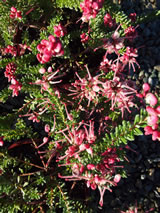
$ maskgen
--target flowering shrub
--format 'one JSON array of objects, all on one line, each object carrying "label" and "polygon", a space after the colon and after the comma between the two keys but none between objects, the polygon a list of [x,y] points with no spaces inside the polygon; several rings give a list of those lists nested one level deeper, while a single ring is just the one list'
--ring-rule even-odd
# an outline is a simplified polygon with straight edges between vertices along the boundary
[{"label": "flowering shrub", "polygon": [[[133,47],[133,42],[137,35],[136,29],[127,16],[123,15],[127,21],[122,23],[114,9],[108,10],[114,6],[109,1],[95,0],[91,1],[87,0],[75,2],[69,5],[63,1],[58,1],[54,4],[50,1],[33,1],[33,5],[28,1],[17,2],[14,6],[12,0],[7,0],[0,3],[2,8],[1,27],[5,30],[12,29],[7,36],[2,32],[3,42],[1,49],[2,59],[0,63],[5,77],[9,80],[0,94],[0,101],[4,103],[10,98],[16,96],[20,101],[19,105],[9,112],[5,111],[0,118],[0,122],[5,121],[0,130],[1,161],[0,172],[3,182],[0,188],[0,195],[4,201],[0,205],[5,213],[7,207],[14,211],[35,212],[39,209],[42,213],[45,209],[57,212],[63,208],[65,212],[80,211],[77,209],[87,209],[87,205],[77,205],[76,201],[67,195],[67,190],[71,192],[74,187],[69,182],[82,184],[85,189],[100,190],[99,205],[103,206],[103,198],[106,190],[112,191],[113,189],[125,175],[123,167],[125,159],[125,148],[128,141],[134,140],[134,136],[143,134],[140,128],[144,128],[145,134],[152,134],[152,140],[160,140],[159,120],[160,116],[160,102],[157,94],[149,92],[150,86],[145,83],[141,89],[129,77],[132,67],[135,73],[140,67],[136,59],[139,51]],[[133,14],[129,16],[133,20],[137,17]],[[78,6],[82,13],[75,12]],[[13,206],[9,205],[11,199]],[[27,147],[25,152],[22,147]],[[21,8],[20,12],[15,8]],[[13,180],[9,180],[12,175]],[[71,8],[67,10],[63,8]]]}]

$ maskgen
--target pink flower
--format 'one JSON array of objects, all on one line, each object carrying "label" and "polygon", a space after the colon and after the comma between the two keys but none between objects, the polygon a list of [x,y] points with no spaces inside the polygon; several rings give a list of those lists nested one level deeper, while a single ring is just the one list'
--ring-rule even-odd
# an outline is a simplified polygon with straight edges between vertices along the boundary
[{"label": "pink flower", "polygon": [[90,20],[91,18],[95,18],[99,11],[102,7],[104,2],[104,0],[84,0],[81,4],[80,2],[80,6],[83,12],[82,19],[81,17],[82,21],[86,22]]},{"label": "pink flower", "polygon": [[155,130],[154,132],[153,130],[152,137],[153,142],[154,141],[158,139],[159,141],[160,139],[160,131]]},{"label": "pink flower", "polygon": [[95,169],[95,165],[91,164],[88,164],[87,167],[88,170],[94,170]]},{"label": "pink flower", "polygon": [[9,89],[13,90],[12,97],[17,96],[18,96],[20,89],[21,91],[22,86],[23,85],[16,80],[17,79],[12,78],[11,81],[11,86],[10,84]]},{"label": "pink flower", "polygon": [[82,33],[80,36],[81,40],[82,43],[86,43],[89,39],[89,37],[86,33]]},{"label": "pink flower", "polygon": [[153,130],[151,126],[146,126],[145,128],[144,126],[145,135],[149,135],[153,133]]},{"label": "pink flower", "polygon": [[16,57],[17,55],[17,48],[11,45],[8,45],[5,49],[5,53],[7,54],[11,54],[11,55]]},{"label": "pink flower", "polygon": [[144,83],[143,86],[143,90],[145,93],[149,91],[150,89],[150,85],[148,83]]},{"label": "pink flower", "polygon": [[47,40],[42,40],[40,44],[37,45],[37,48],[40,53],[37,54],[37,58],[39,62],[43,64],[48,62],[50,61],[52,56],[61,56],[65,53],[64,52],[61,41],[60,40],[58,37],[53,37],[55,36],[51,35],[48,37],[49,41]]},{"label": "pink flower", "polygon": [[155,106],[156,105],[158,101],[156,96],[155,95],[151,93],[147,93],[146,98],[145,96],[146,103],[150,104],[151,106]]},{"label": "pink flower", "polygon": [[54,26],[54,32],[57,37],[62,37],[67,34],[67,31],[65,27],[63,26],[62,25],[62,24],[57,25],[59,26]]},{"label": "pink flower", "polygon": [[124,30],[125,36],[129,38],[128,39],[132,41],[134,39],[138,36],[138,34],[136,30],[133,26],[132,26],[128,27],[128,28]]},{"label": "pink flower", "polygon": [[115,26],[116,24],[115,19],[112,19],[111,15],[109,13],[106,13],[105,17],[104,15],[104,25],[107,26],[107,24],[109,28],[110,26],[110,28]]},{"label": "pink flower", "polygon": [[15,78],[14,74],[16,70],[16,65],[13,63],[9,63],[6,67],[6,69],[4,73],[5,77],[9,78],[8,79],[8,82],[10,82],[12,78]]},{"label": "pink flower", "polygon": [[147,124],[151,126],[157,124],[158,120],[158,116],[156,115],[150,115],[152,116],[148,116],[147,119]]},{"label": "pink flower", "polygon": [[118,51],[123,47],[124,47],[124,43],[125,37],[120,37],[120,33],[119,35],[118,30],[120,28],[120,24],[112,35],[111,38],[105,38],[100,40],[102,40],[104,44],[103,45],[96,48],[93,50],[96,51],[98,49],[102,48],[107,49],[106,56],[107,54],[108,53],[110,54],[115,52],[118,56],[119,55]]},{"label": "pink flower", "polygon": [[130,47],[128,47],[127,46],[126,51],[123,56],[122,55],[119,59],[123,64],[124,65],[129,64],[129,71],[132,65],[134,71],[135,73],[135,69],[134,64],[135,64],[140,68],[139,64],[138,63],[135,58],[138,57],[137,49],[134,49]]},{"label": "pink flower", "polygon": [[157,113],[156,109],[153,108],[149,106],[148,107],[147,105],[146,110],[149,114],[150,115],[155,115],[156,117]]},{"label": "pink flower", "polygon": [[29,120],[33,120],[31,121],[35,122],[39,123],[41,121],[36,117],[38,116],[34,114],[34,113],[31,114],[27,116],[31,116],[27,119]]},{"label": "pink flower", "polygon": [[11,7],[10,16],[11,19],[18,18],[18,19],[22,19],[21,12],[22,11],[16,11],[18,10],[14,7]]}]

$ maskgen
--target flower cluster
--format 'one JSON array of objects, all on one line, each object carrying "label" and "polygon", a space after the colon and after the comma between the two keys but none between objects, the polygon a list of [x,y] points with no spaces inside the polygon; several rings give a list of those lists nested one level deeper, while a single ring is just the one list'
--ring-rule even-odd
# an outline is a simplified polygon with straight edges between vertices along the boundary
[{"label": "flower cluster", "polygon": [[104,0],[84,0],[84,2],[80,3],[80,6],[83,12],[82,21],[86,22],[90,20],[91,18],[95,18],[99,11],[102,7],[104,2]]},{"label": "flower cluster", "polygon": [[11,19],[16,19],[14,18],[22,19],[21,11],[16,11],[18,10],[14,7],[11,7],[10,16]]},{"label": "flower cluster", "polygon": [[143,93],[140,95],[145,98],[145,101],[149,106],[146,107],[146,111],[148,112],[147,122],[147,126],[145,128],[144,126],[145,134],[146,135],[152,135],[152,140],[157,140],[157,138],[160,142],[160,131],[159,127],[160,109],[160,105],[158,105],[158,100],[156,96],[152,93],[149,92],[150,88],[149,84],[147,83],[146,82],[143,86]]},{"label": "flower cluster", "polygon": [[50,61],[52,56],[62,56],[64,53],[63,47],[61,42],[59,38],[57,37],[52,36],[54,35],[50,35],[48,38],[48,40],[45,40],[43,39],[40,44],[38,44],[37,48],[40,53],[37,54],[37,58],[39,62],[43,64],[48,62]]},{"label": "flower cluster", "polygon": [[14,78],[15,80],[14,72],[15,74],[16,69],[16,65],[13,63],[9,63],[6,67],[6,69],[4,73],[5,77],[9,78],[8,79],[8,82],[12,81],[10,80]]},{"label": "flower cluster", "polygon": [[110,28],[116,26],[115,18],[114,20],[109,13],[105,13],[107,14],[104,16],[104,25],[109,27]]},{"label": "flower cluster", "polygon": [[[66,144],[67,148],[64,156],[59,156],[57,161],[60,163],[62,161],[64,162],[58,166],[66,166],[71,168],[72,175],[68,176],[63,176],[59,174],[59,178],[65,178],[65,180],[86,180],[87,187],[91,187],[94,191],[97,187],[100,192],[100,202],[99,202],[102,207],[103,203],[103,196],[106,189],[111,191],[110,186],[116,186],[119,181],[121,177],[119,174],[115,175],[116,171],[116,165],[120,160],[116,152],[118,151],[114,148],[109,148],[101,154],[102,158],[101,162],[96,162],[88,164],[84,163],[81,158],[83,151],[91,155],[92,159],[97,155],[93,150],[94,145],[95,147],[96,137],[94,131],[94,122],[90,121],[89,130],[85,124],[82,129],[80,126],[76,129],[73,126],[71,132],[68,127],[65,131],[69,131],[67,135],[64,131],[60,131],[65,137],[66,142],[64,141],[62,142]],[[81,121],[81,126],[83,123]]]},{"label": "flower cluster", "polygon": [[60,24],[56,26],[54,26],[54,34],[58,37],[62,37],[67,34],[67,31],[65,27],[61,24]]},{"label": "flower cluster", "polygon": [[9,89],[13,91],[12,96],[12,97],[17,96],[18,96],[20,89],[21,91],[22,86],[23,85],[16,80],[17,79],[12,78],[11,81],[11,86],[10,84]]},{"label": "flower cluster", "polygon": [[19,44],[12,46],[13,45],[8,45],[7,47],[3,49],[3,54],[5,55],[6,54],[10,54],[15,57],[18,56],[20,56],[24,54],[27,49],[31,51],[31,48],[25,44]]}]

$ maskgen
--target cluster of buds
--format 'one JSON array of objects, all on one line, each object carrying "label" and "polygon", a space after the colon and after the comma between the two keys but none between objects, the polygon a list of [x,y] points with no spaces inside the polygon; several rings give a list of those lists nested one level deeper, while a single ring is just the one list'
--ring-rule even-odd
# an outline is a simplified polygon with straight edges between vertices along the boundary
[{"label": "cluster of buds", "polygon": [[12,81],[10,80],[14,78],[15,80],[14,72],[15,74],[16,69],[16,65],[13,63],[9,63],[6,67],[6,69],[4,73],[5,77],[9,78],[8,79],[8,82]]},{"label": "cluster of buds", "polygon": [[128,27],[128,28],[124,30],[125,36],[128,37],[129,40],[131,41],[137,37],[138,35],[137,31],[136,30],[133,26],[132,26]]},{"label": "cluster of buds", "polygon": [[54,34],[58,37],[62,37],[67,34],[67,31],[65,27],[61,24],[60,24],[56,26],[54,26]]},{"label": "cluster of buds", "polygon": [[89,35],[85,34],[87,33],[83,33],[80,35],[81,41],[82,43],[86,43],[89,39]]},{"label": "cluster of buds", "polygon": [[21,91],[22,86],[23,85],[16,80],[17,79],[12,78],[11,81],[11,85],[9,86],[9,90],[10,88],[13,92],[12,93],[12,97],[17,96],[18,96],[20,89]]},{"label": "cluster of buds", "polygon": [[116,26],[116,22],[115,19],[113,19],[109,13],[106,13],[105,17],[104,15],[104,25],[109,27],[110,28]]},{"label": "cluster of buds", "polygon": [[10,54],[15,57],[18,56],[20,56],[24,54],[26,50],[27,49],[31,51],[31,48],[25,44],[17,44],[16,46],[8,45],[5,49],[4,47],[3,52],[4,56],[6,54]]},{"label": "cluster of buds", "polygon": [[9,89],[13,90],[12,97],[17,96],[18,96],[19,92],[20,91],[22,87],[21,83],[19,83],[16,79],[15,75],[14,74],[16,70],[16,65],[13,63],[9,63],[6,67],[6,69],[4,73],[5,77],[9,78],[8,79],[8,82],[11,82],[11,86],[10,84]]},{"label": "cluster of buds", "polygon": [[51,35],[48,38],[48,40],[45,40],[43,39],[40,44],[37,45],[37,48],[40,53],[37,54],[37,58],[39,62],[43,64],[48,62],[50,61],[52,56],[61,56],[65,53],[64,52],[61,41],[60,40],[58,37],[53,37],[55,36]]},{"label": "cluster of buds", "polygon": [[14,7],[11,7],[10,16],[11,19],[16,19],[14,18],[22,19],[21,12],[22,11],[16,11],[18,10]]},{"label": "cluster of buds", "polygon": [[147,118],[147,125],[144,129],[145,131],[145,135],[152,135],[152,140],[154,140],[154,141],[158,139],[160,142],[160,132],[159,127],[160,109],[160,105],[157,106],[158,102],[158,100],[156,96],[152,93],[149,92],[150,88],[149,84],[148,83],[144,83],[146,84],[143,84],[143,93],[141,94],[140,95],[145,98],[146,103],[150,105],[146,107],[146,111],[147,111],[149,116]]},{"label": "cluster of buds", "polygon": [[80,6],[83,12],[82,21],[84,22],[88,22],[91,18],[95,18],[99,11],[102,7],[104,2],[104,0],[84,0],[84,2],[80,3]]}]

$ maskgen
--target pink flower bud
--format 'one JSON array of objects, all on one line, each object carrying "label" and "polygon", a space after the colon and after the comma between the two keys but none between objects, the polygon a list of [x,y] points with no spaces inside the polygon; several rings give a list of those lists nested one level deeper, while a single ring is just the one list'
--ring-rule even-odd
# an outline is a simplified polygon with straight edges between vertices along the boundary
[{"label": "pink flower bud", "polygon": [[160,131],[156,131],[158,130],[154,131],[153,130],[152,139],[154,141],[158,139],[159,141],[160,137]]},{"label": "pink flower bud", "polygon": [[147,119],[147,124],[151,126],[157,124],[158,120],[158,116],[154,115],[150,115],[152,116],[148,116]]},{"label": "pink flower bud", "polygon": [[157,115],[157,111],[153,108],[149,106],[148,107],[147,105],[146,110],[149,114],[150,115]]},{"label": "pink flower bud", "polygon": [[150,89],[150,87],[148,83],[144,83],[143,86],[143,90],[144,92],[148,92]]},{"label": "pink flower bud", "polygon": [[94,190],[97,188],[97,185],[94,183],[91,184],[91,189]]},{"label": "pink flower bud", "polygon": [[157,114],[160,115],[160,107],[159,105],[156,109]]},{"label": "pink flower bud", "polygon": [[114,182],[117,183],[120,181],[121,177],[121,175],[120,174],[116,174],[114,178]]},{"label": "pink flower bud", "polygon": [[151,126],[146,126],[145,128],[144,126],[145,134],[145,135],[149,135],[153,133],[153,130]]},{"label": "pink flower bud", "polygon": [[156,105],[158,101],[156,96],[155,95],[151,93],[147,93],[146,98],[146,103],[150,104],[151,106],[155,106]]},{"label": "pink flower bud", "polygon": [[44,74],[46,72],[45,68],[40,68],[39,71],[40,74]]},{"label": "pink flower bud", "polygon": [[50,132],[50,127],[47,123],[45,126],[45,131],[46,133]]},{"label": "pink flower bud", "polygon": [[43,143],[47,143],[49,139],[47,138],[49,137],[44,137],[43,139]]}]

